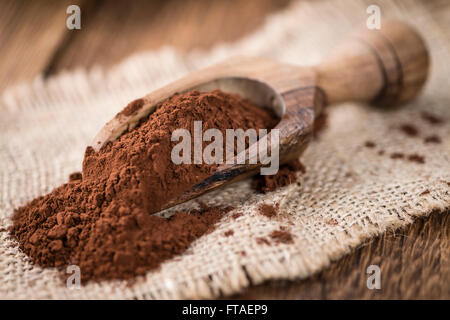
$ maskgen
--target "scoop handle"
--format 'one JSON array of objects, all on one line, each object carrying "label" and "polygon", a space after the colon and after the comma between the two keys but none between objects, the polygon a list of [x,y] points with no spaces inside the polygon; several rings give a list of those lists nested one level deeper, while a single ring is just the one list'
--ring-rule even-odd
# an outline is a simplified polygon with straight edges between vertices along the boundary
[{"label": "scoop handle", "polygon": [[318,85],[323,89],[327,96],[328,103],[334,103],[346,101],[364,101],[387,106],[403,103],[415,97],[423,86],[427,77],[429,64],[429,56],[427,48],[421,36],[410,26],[403,22],[390,20],[392,21],[382,21],[381,29],[370,30],[366,27],[360,28],[339,46],[316,68],[318,76]]}]

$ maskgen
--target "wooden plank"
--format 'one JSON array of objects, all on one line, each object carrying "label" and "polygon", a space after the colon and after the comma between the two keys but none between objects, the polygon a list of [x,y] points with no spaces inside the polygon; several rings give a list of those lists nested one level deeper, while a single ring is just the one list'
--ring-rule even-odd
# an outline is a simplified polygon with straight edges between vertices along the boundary
[{"label": "wooden plank", "polygon": [[[427,218],[419,218],[412,224],[404,228],[373,239],[343,258],[331,264],[329,268],[312,277],[305,280],[293,281],[274,281],[252,287],[241,294],[233,297],[239,299],[450,299],[450,265],[449,261],[450,253],[450,212],[444,213],[433,213]],[[367,285],[367,277],[366,270],[369,265],[379,265],[381,272],[381,290],[368,290]]]},{"label": "wooden plank", "polygon": [[23,81],[29,80],[40,74],[47,64],[55,49],[59,44],[64,35],[67,30],[66,25],[66,9],[69,3],[78,3],[75,1],[64,0],[66,1],[0,1],[0,90],[10,85]]}]

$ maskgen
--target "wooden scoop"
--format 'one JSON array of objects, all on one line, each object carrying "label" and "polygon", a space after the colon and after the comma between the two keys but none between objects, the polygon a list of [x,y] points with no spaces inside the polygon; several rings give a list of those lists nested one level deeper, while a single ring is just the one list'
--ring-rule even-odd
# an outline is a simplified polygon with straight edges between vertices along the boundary
[{"label": "wooden scoop", "polygon": [[[280,140],[279,151],[281,164],[297,157],[305,150],[311,137],[314,121],[326,105],[346,101],[359,101],[391,106],[405,102],[415,97],[426,80],[429,62],[428,52],[422,39],[410,26],[398,21],[382,22],[382,30],[370,30],[363,28],[357,31],[337,48],[324,62],[317,66],[305,67],[279,63],[259,58],[235,58],[193,73],[151,93],[131,104],[132,108],[129,107],[117,115],[103,127],[93,140],[91,147],[98,152],[107,142],[113,141],[129,129],[134,127],[140,120],[153,112],[158,104],[175,94],[192,90],[207,91],[218,89],[230,93],[236,93],[259,106],[272,108],[281,119],[275,128],[279,129]],[[221,164],[214,174],[185,192],[181,196],[168,203],[165,208],[184,202],[219,187],[255,173],[262,164]]]}]

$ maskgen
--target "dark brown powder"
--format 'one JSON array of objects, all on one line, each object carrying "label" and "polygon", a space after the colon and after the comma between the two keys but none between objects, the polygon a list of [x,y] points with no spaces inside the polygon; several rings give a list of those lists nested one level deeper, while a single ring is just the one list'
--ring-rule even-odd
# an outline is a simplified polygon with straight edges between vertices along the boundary
[{"label": "dark brown powder", "polygon": [[395,152],[396,153],[392,153],[390,156],[391,159],[403,159],[405,157],[403,153]]},{"label": "dark brown powder", "polygon": [[242,212],[237,212],[233,214],[232,213],[232,217],[231,215],[232,219],[233,219],[235,220],[244,215],[243,214]]},{"label": "dark brown powder", "polygon": [[[79,265],[81,271],[82,281],[112,279],[128,279],[158,267],[162,262],[184,252],[194,240],[213,230],[214,226],[230,208],[203,208],[189,213],[179,212],[167,220],[150,214],[157,211],[168,201],[179,196],[183,191],[198,183],[215,170],[216,165],[174,165],[170,157],[171,149],[178,142],[171,142],[171,133],[176,129],[187,129],[193,134],[193,120],[203,121],[203,130],[215,127],[224,133],[226,129],[273,128],[278,120],[273,114],[233,95],[216,90],[208,93],[190,92],[174,96],[158,106],[156,111],[138,125],[135,129],[123,134],[120,138],[104,147],[97,153],[91,148],[86,149],[82,175],[73,176],[70,183],[62,185],[47,195],[38,198],[15,211],[11,233],[19,242],[20,247],[37,264],[43,267],[63,267],[69,264]],[[135,113],[143,104],[138,100],[129,105],[123,114]]]},{"label": "dark brown powder", "polygon": [[70,183],[72,181],[81,180],[82,178],[82,173],[80,172],[75,172],[69,175],[69,179]]},{"label": "dark brown powder", "polygon": [[278,204],[275,206],[268,204],[264,204],[259,205],[258,209],[260,214],[269,218],[272,218],[276,216],[278,212]]},{"label": "dark brown powder", "polygon": [[434,125],[438,125],[443,123],[445,122],[444,119],[437,116],[429,112],[425,111],[424,110],[421,114],[422,118],[429,123]]},{"label": "dark brown powder", "polygon": [[438,144],[442,142],[441,138],[439,136],[435,135],[433,135],[426,137],[424,140],[424,142],[427,144],[431,143]]},{"label": "dark brown powder", "polygon": [[293,243],[293,237],[289,230],[275,230],[271,232],[269,236],[275,243],[279,243],[288,244]]},{"label": "dark brown powder", "polygon": [[374,142],[370,141],[366,141],[364,145],[366,146],[364,147],[371,148],[375,148],[376,146],[376,144]]},{"label": "dark brown powder", "polygon": [[263,237],[260,237],[256,238],[256,240],[257,244],[262,245],[271,245],[268,239],[267,239]]},{"label": "dark brown powder", "polygon": [[407,159],[412,162],[417,162],[415,163],[423,164],[425,163],[425,159],[424,156],[423,156],[416,154],[411,154],[413,155],[409,155]]},{"label": "dark brown powder", "polygon": [[229,230],[225,232],[224,231],[224,236],[229,237],[233,235],[234,235],[234,231],[233,230]]},{"label": "dark brown powder", "polygon": [[395,152],[397,153],[392,153],[390,157],[393,159],[405,159],[409,161],[414,162],[421,164],[424,164],[425,162],[425,157],[417,154],[405,155],[406,154]]},{"label": "dark brown powder", "polygon": [[257,192],[264,193],[271,192],[295,182],[297,182],[297,172],[306,173],[306,168],[299,160],[295,160],[281,166],[278,171],[275,175],[258,175],[253,178],[252,184],[252,188]]},{"label": "dark brown powder", "polygon": [[410,124],[404,124],[400,126],[400,130],[401,130],[407,135],[413,137],[417,136],[419,133],[419,131],[414,125]]}]

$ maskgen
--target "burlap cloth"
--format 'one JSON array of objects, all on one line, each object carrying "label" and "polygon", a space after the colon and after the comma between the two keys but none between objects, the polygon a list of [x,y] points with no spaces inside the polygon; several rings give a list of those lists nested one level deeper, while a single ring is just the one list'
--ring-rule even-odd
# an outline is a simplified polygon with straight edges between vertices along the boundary
[{"label": "burlap cloth", "polygon": [[[163,264],[160,270],[153,271],[131,284],[118,281],[88,284],[80,289],[68,290],[56,271],[33,266],[7,233],[13,209],[65,182],[69,174],[80,169],[85,147],[103,124],[132,99],[140,96],[191,71],[236,54],[263,56],[281,61],[307,65],[317,63],[354,25],[365,21],[367,4],[357,1],[297,3],[286,10],[271,16],[257,32],[236,43],[218,46],[209,52],[196,52],[183,56],[170,48],[134,55],[109,71],[97,68],[61,74],[45,82],[40,79],[6,91],[0,98],[0,298],[212,298],[237,292],[252,283],[256,284],[269,279],[305,278],[327,266],[331,260],[341,257],[370,237],[409,223],[416,217],[429,214],[433,210],[450,209],[450,125],[432,126],[421,118],[420,111],[427,110],[450,120],[449,69],[449,33],[445,34],[419,2],[397,8],[389,2],[382,4],[382,19],[393,16],[406,20],[417,27],[426,39],[432,54],[432,70],[425,91],[416,101],[396,111],[384,112],[362,105],[348,103],[330,108],[329,125],[318,140],[311,145],[302,158],[308,169],[300,187],[293,185],[266,195],[255,195],[249,187],[248,180],[201,198],[208,203],[232,205],[244,214],[234,221],[229,213],[214,232],[196,241],[184,255]],[[266,237],[280,226],[288,226],[294,236],[294,244],[260,245],[254,238]],[[255,208],[260,202],[280,202],[280,217],[274,220],[261,216]],[[390,159],[392,152],[415,153],[425,156],[425,164]],[[395,127],[402,123],[412,123],[420,129],[420,137],[410,138]],[[443,140],[441,144],[424,144],[423,136],[438,134]],[[377,146],[373,149],[363,147],[366,140],[374,141]],[[224,231],[234,230],[234,237],[224,237]],[[184,205],[188,208],[197,205],[192,202]],[[385,155],[378,155],[378,150],[385,150]],[[430,193],[421,195],[427,189]]]}]

